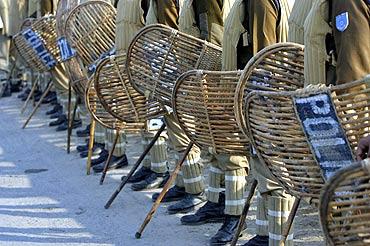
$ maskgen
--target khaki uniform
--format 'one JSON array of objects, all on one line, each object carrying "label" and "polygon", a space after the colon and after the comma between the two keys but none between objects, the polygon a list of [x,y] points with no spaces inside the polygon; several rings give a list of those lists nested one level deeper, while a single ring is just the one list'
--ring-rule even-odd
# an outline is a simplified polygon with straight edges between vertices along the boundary
[{"label": "khaki uniform", "polygon": [[[362,78],[370,72],[370,41],[369,43],[370,29],[369,25],[370,17],[369,2],[363,1],[342,1],[344,0],[333,1],[332,10],[332,18],[329,18],[329,6],[328,1],[322,0],[317,0],[312,10],[305,23],[305,41],[306,45],[305,54],[305,79],[306,85],[312,84],[327,83],[328,73],[326,64],[329,63],[336,65],[336,83],[339,84],[356,80]],[[336,17],[344,13],[348,13],[348,25],[342,32],[337,28]],[[334,40],[335,54],[330,56],[327,53],[325,37],[332,32]],[[356,40],[355,44],[352,40]],[[332,63],[330,59],[334,60]]]},{"label": "khaki uniform", "polygon": [[[287,40],[288,32],[288,20],[291,9],[291,7],[286,0],[280,0],[280,13],[272,0],[255,0],[249,1],[247,7],[245,1],[241,0],[236,0],[225,23],[224,41],[222,58],[223,62],[222,66],[223,70],[230,70],[243,69],[247,62],[259,51],[265,47],[278,42],[283,42]],[[283,188],[278,185],[265,166],[261,165],[258,159],[251,157],[249,161],[252,174],[258,181],[258,189],[259,193],[258,197],[257,218],[256,222],[258,235],[265,236],[270,236],[269,245],[279,245],[282,229],[288,216],[292,201],[291,197],[284,192]],[[247,172],[245,171],[248,164],[246,157],[240,156],[229,156],[235,161],[232,166],[227,159],[223,164],[221,159],[218,157],[219,166],[225,166],[225,181],[227,178],[227,172],[232,172],[228,175],[235,176],[234,180],[240,180],[239,186],[242,186],[243,170],[246,177]],[[243,207],[244,203],[240,202],[234,202],[238,205],[234,209],[228,208],[226,202],[226,213],[235,212],[235,215],[240,215]],[[235,183],[228,192],[227,182],[226,185],[226,200],[228,199],[227,194],[237,194],[240,192],[233,190]],[[287,245],[292,245],[292,234],[288,238]],[[237,200],[243,201],[243,196],[239,193]],[[240,187],[239,190],[244,190],[244,187]],[[246,21],[247,16],[250,18]]]},{"label": "khaki uniform", "polygon": [[311,11],[307,17],[304,26],[305,33],[304,35],[305,51],[304,64],[305,82],[305,86],[311,84],[326,84],[326,63],[329,59],[327,54],[325,40],[327,35],[331,32],[331,28],[329,24],[329,8],[327,0],[317,0],[314,4]]},{"label": "khaki uniform", "polygon": [[0,69],[6,70],[10,70],[9,62],[10,50],[11,37],[18,33],[20,31],[20,27],[23,21],[23,18],[25,18],[26,2],[25,0],[2,0],[0,3],[0,17],[2,25],[0,25]]},{"label": "khaki uniform", "polygon": [[332,22],[333,27],[336,27],[337,23],[336,17],[345,12],[348,12],[349,18],[349,26],[343,31],[339,31],[338,28],[333,28],[333,34],[335,42],[336,52],[337,84],[341,84],[363,78],[370,73],[370,43],[369,39],[370,35],[370,3],[368,0],[358,1],[353,1],[337,0],[333,2],[332,10],[333,16]]},{"label": "khaki uniform", "polygon": [[303,0],[296,0],[289,18],[289,31],[288,40],[289,42],[293,42],[301,44],[304,44],[304,23],[313,5],[316,0],[309,0],[311,1]]},{"label": "khaki uniform", "polygon": [[195,19],[198,26],[200,30],[200,38],[216,44],[221,45],[222,43],[223,29],[223,24],[224,22],[222,12],[223,4],[223,0],[215,0],[211,1],[207,0],[193,0],[193,6],[195,10]]}]

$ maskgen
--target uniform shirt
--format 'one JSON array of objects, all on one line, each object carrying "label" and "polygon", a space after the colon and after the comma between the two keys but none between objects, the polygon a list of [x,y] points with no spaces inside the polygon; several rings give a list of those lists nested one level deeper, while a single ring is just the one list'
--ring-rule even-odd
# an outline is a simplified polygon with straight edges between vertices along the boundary
[{"label": "uniform shirt", "polygon": [[[368,74],[370,74],[370,3],[366,0],[335,0],[333,3],[332,10],[333,16],[332,21],[333,33],[335,42],[337,59],[337,83],[340,84],[357,80],[362,78]],[[337,25],[337,16],[344,13],[348,13],[349,20],[348,27],[343,31],[338,30]]]},{"label": "uniform shirt", "polygon": [[224,0],[193,0],[192,4],[195,12],[195,19],[198,26],[200,30],[200,38],[219,45],[222,43],[223,29],[223,6]]},{"label": "uniform shirt", "polygon": [[[326,37],[328,33],[333,33],[336,52],[336,70],[337,84],[353,81],[361,78],[370,73],[370,25],[369,2],[366,0],[358,0],[354,1],[346,0],[337,0],[333,1],[332,10],[332,17],[329,19],[329,5],[327,0],[317,0],[314,5],[305,23],[305,85],[321,83],[325,85],[327,74],[325,63],[328,59],[326,48]],[[349,24],[342,31],[338,30],[336,20],[339,15],[348,13],[348,21],[344,20]]]},{"label": "uniform shirt", "polygon": [[125,53],[132,39],[139,31],[139,30],[145,26],[145,20],[149,5],[149,0],[120,0],[117,5],[116,29],[115,44],[116,49],[118,53]]},{"label": "uniform shirt", "polygon": [[0,26],[0,34],[3,34],[7,36],[13,36],[20,31],[20,27],[27,13],[27,4],[26,0],[0,0],[0,18],[2,22],[2,28]]},{"label": "uniform shirt", "polygon": [[157,9],[158,9],[157,13],[158,23],[166,25],[171,27],[175,29],[178,29],[178,21],[179,9],[178,2],[175,0],[157,0]]},{"label": "uniform shirt", "polygon": [[280,0],[280,12],[273,0],[252,0],[248,1],[240,0],[236,0],[225,23],[224,42],[222,54],[222,66],[223,70],[230,70],[243,69],[247,62],[260,50],[274,43],[286,41],[288,32],[288,25],[287,21],[291,8],[286,0]]},{"label": "uniform shirt", "polygon": [[296,0],[292,9],[291,16],[290,14],[289,21],[289,35],[288,40],[289,42],[293,42],[301,44],[304,44],[304,23],[313,5],[316,0]]}]

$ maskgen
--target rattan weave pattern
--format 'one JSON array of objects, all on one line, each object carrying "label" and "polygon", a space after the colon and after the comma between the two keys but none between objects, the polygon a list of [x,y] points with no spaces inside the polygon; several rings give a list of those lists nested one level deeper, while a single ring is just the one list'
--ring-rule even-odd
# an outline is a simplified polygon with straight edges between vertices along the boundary
[{"label": "rattan weave pattern", "polygon": [[114,47],[115,37],[115,31],[116,9],[109,3],[102,1],[89,1],[79,5],[73,9],[66,20],[65,33],[70,46],[75,49],[85,67],[92,65],[105,53],[109,51]]},{"label": "rattan weave pattern", "polygon": [[370,166],[369,159],[352,165],[339,171],[330,179],[325,187],[321,197],[320,206],[320,218],[324,233],[328,244],[332,246],[351,245],[370,245],[370,239],[370,175],[369,171]]},{"label": "rattan weave pattern", "polygon": [[[69,79],[73,89],[82,99],[85,94],[85,90],[87,82],[87,78],[84,74],[78,61],[76,57],[73,57],[68,60],[64,62]],[[65,27],[67,18],[70,13],[81,1],[79,0],[61,0],[58,2],[58,6],[56,14],[56,27],[59,39],[66,36],[65,31]]]},{"label": "rattan weave pattern", "polygon": [[217,71],[221,69],[221,48],[214,45],[160,24],[146,26],[135,36],[128,49],[127,56],[127,65],[129,80],[139,92],[168,106],[172,105],[171,101],[172,91],[177,78],[184,72],[194,69],[200,69]]},{"label": "rattan weave pattern", "polygon": [[259,52],[248,62],[236,89],[237,93],[235,95],[235,110],[237,121],[244,134],[248,135],[248,130],[246,129],[245,110],[246,95],[253,90],[274,91],[292,91],[303,87],[304,83],[304,46],[294,43],[278,43],[265,48]]},{"label": "rattan weave pattern", "polygon": [[95,88],[104,108],[115,117],[126,122],[144,122],[149,119],[158,117],[167,112],[162,105],[155,101],[149,101],[134,89],[128,79],[126,67],[126,55],[124,54],[108,57],[102,60],[98,65],[95,74]]},{"label": "rattan weave pattern", "polygon": [[[37,70],[36,63],[41,62],[37,57],[36,53],[23,37],[22,34],[23,31],[31,27],[32,23],[36,20],[33,18],[28,18],[23,21],[23,22],[21,26],[20,32],[15,35],[14,34],[13,40],[15,47],[17,51],[20,56],[28,66],[29,67],[35,70]],[[42,67],[42,64],[39,65]],[[36,62],[32,62],[35,60]]]},{"label": "rattan weave pattern", "polygon": [[[29,28],[37,35],[45,47],[48,52],[49,52],[58,64],[60,61],[60,55],[59,50],[57,46],[57,37],[55,27],[55,17],[52,15],[48,15],[35,20],[34,20]],[[22,32],[28,28],[26,28],[14,36],[14,43],[19,53],[22,57],[28,63],[30,67],[37,71],[42,72],[48,71],[49,69],[43,62],[36,52],[23,36]]]},{"label": "rattan weave pattern", "polygon": [[173,107],[175,115],[180,125],[191,140],[203,149],[210,149],[214,153],[224,153],[245,155],[249,155],[249,141],[240,130],[236,121],[234,111],[234,98],[236,87],[241,76],[242,71],[233,71],[223,72],[196,70],[192,70],[181,75],[176,83],[173,93]]},{"label": "rattan weave pattern", "polygon": [[56,61],[57,63],[61,63],[61,58],[59,49],[57,43],[56,21],[56,19],[54,15],[47,15],[43,17],[42,17],[34,22],[32,25],[32,29],[37,33],[42,40],[46,48]]},{"label": "rattan weave pattern", "polygon": [[86,106],[90,113],[98,123],[105,127],[109,129],[116,129],[123,130],[126,132],[140,132],[145,127],[145,123],[127,123],[114,118],[111,114],[106,111],[102,105],[94,87],[93,79],[89,79],[85,93],[85,102]]},{"label": "rattan weave pattern", "polygon": [[[301,56],[302,46],[289,43],[275,45],[265,49],[258,53],[251,63],[249,63],[243,71],[226,71],[218,72],[214,71],[194,70],[187,72],[180,76],[176,83],[173,93],[173,109],[180,125],[191,140],[198,145],[215,153],[250,155],[250,149],[249,140],[246,134],[243,134],[238,126],[235,109],[235,96],[238,92],[241,82],[245,89],[246,94],[253,90],[262,90],[267,91],[274,90],[291,89],[293,84],[300,83],[295,81],[296,77],[291,78],[288,74],[287,69],[275,70],[287,56],[296,58],[294,66],[298,66],[303,63],[303,57]],[[252,80],[243,80],[246,74],[253,74]],[[290,65],[285,64],[286,68],[290,68]],[[278,78],[281,80],[271,79],[267,78]],[[303,76],[303,71],[300,71],[300,75]],[[289,81],[293,79],[293,83]]]}]

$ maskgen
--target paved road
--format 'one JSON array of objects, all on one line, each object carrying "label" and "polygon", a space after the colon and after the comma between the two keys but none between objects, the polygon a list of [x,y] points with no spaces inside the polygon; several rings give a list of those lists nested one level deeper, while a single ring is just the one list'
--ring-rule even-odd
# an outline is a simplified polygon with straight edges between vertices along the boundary
[{"label": "paved road", "polygon": [[[121,175],[128,172],[129,168],[109,174],[104,185],[100,187],[98,183],[100,175],[85,176],[85,160],[80,159],[75,150],[68,156],[66,152],[65,133],[56,133],[53,128],[47,126],[49,121],[45,116],[46,106],[43,106],[25,130],[20,129],[25,117],[19,114],[19,109],[22,104],[17,98],[0,99],[0,235],[0,245],[178,245],[207,245],[208,240],[217,230],[220,225],[205,225],[197,227],[185,227],[180,225],[178,216],[166,215],[166,205],[162,206],[145,231],[142,239],[136,241],[134,234],[144,218],[151,205],[150,197],[153,192],[132,192],[129,188],[122,192],[109,211],[103,208],[106,201],[119,182]],[[316,216],[310,209],[304,216],[310,228],[306,227],[298,231],[298,241],[300,245],[319,245],[320,237],[308,237],[312,234],[320,234]],[[139,154],[137,146],[139,139],[135,137],[130,137],[128,154],[131,164],[137,159]],[[248,219],[248,225],[252,228],[247,237],[252,235],[256,208],[252,206],[252,211]]]}]

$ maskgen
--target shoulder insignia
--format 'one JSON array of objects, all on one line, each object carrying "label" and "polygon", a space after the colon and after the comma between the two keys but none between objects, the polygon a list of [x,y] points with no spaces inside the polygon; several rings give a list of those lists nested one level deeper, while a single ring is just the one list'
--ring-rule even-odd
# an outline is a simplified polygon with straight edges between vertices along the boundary
[{"label": "shoulder insignia", "polygon": [[344,12],[336,16],[336,27],[338,31],[343,32],[346,30],[349,25],[349,16],[348,12]]}]

